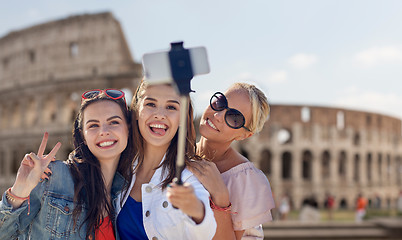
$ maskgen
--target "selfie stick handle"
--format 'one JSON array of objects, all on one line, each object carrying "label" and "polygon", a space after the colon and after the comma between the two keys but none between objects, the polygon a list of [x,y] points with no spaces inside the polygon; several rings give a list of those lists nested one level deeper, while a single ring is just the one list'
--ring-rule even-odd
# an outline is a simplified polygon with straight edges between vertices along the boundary
[{"label": "selfie stick handle", "polygon": [[176,183],[180,185],[183,183],[181,179],[181,174],[184,168],[185,164],[185,147],[186,143],[187,123],[187,116],[189,105],[189,96],[182,95],[180,98],[180,101],[182,105],[182,111],[180,111],[180,120],[178,140],[178,150],[177,154],[176,171],[177,182]]},{"label": "selfie stick handle", "polygon": [[169,52],[170,67],[171,69],[173,79],[176,84],[176,88],[180,95],[181,105],[180,117],[178,141],[178,148],[176,166],[176,172],[177,184],[181,185],[183,183],[181,178],[181,174],[185,166],[185,152],[187,129],[187,117],[189,106],[189,94],[191,90],[190,82],[194,75],[193,74],[189,50],[183,47],[183,42],[176,42],[171,44],[171,49]]}]

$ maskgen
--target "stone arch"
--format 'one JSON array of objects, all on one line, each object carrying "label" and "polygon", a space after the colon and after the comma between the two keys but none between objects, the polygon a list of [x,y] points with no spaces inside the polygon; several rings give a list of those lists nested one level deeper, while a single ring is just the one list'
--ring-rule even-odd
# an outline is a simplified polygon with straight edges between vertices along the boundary
[{"label": "stone arch", "polygon": [[355,182],[359,182],[360,178],[359,169],[360,171],[360,156],[359,154],[355,154],[354,158],[353,167],[353,179]]},{"label": "stone arch", "polygon": [[71,93],[70,95],[66,94],[65,97],[63,112],[63,116],[65,116],[60,120],[65,124],[72,125],[75,119],[78,112],[79,104],[79,97],[77,93]]},{"label": "stone arch", "polygon": [[25,109],[25,122],[27,127],[31,127],[36,125],[38,120],[37,111],[37,104],[38,104],[37,100],[33,97],[29,97],[27,102],[27,106]]},{"label": "stone arch", "polygon": [[341,179],[345,177],[346,177],[346,170],[347,158],[346,153],[345,151],[341,151],[339,157],[339,162],[338,173],[341,178]]},{"label": "stone arch", "polygon": [[357,132],[354,134],[353,141],[354,145],[356,146],[360,146],[360,141],[361,141],[359,132]]},{"label": "stone arch", "polygon": [[372,155],[373,154],[369,153],[367,155],[367,160],[366,164],[367,170],[366,168],[367,176],[367,181],[370,182],[372,181]]},{"label": "stone arch", "polygon": [[261,153],[261,158],[259,162],[260,162],[260,168],[265,174],[270,175],[271,173],[272,160],[272,156],[271,152],[268,149],[264,149]]},{"label": "stone arch", "polygon": [[57,112],[57,105],[54,97],[52,96],[50,96],[46,98],[44,102],[43,115],[43,123],[44,125],[52,123],[56,120]]},{"label": "stone arch", "polygon": [[11,119],[10,126],[12,128],[17,128],[21,127],[21,122],[22,118],[21,113],[22,113],[21,108],[22,107],[20,102],[18,101],[17,101],[13,103]]},{"label": "stone arch", "polygon": [[17,174],[18,169],[19,169],[20,164],[22,160],[22,158],[20,158],[20,154],[19,154],[18,150],[13,150],[12,153],[12,162],[11,166],[12,168],[11,170],[12,174]]},{"label": "stone arch", "polygon": [[330,166],[331,156],[329,151],[327,150],[326,150],[322,153],[321,164],[321,169],[322,179],[328,179],[330,176]]},{"label": "stone arch", "polygon": [[386,165],[387,163],[386,168],[386,172],[387,180],[389,183],[391,176],[391,158],[390,154],[387,154],[386,157],[387,160]]},{"label": "stone arch", "polygon": [[313,156],[311,151],[309,150],[304,150],[302,156],[302,177],[304,180],[308,180],[308,181],[312,179],[312,164]]},{"label": "stone arch", "polygon": [[380,185],[382,184],[382,153],[378,153],[378,161],[377,159],[378,163],[377,165],[378,173],[378,177]]},{"label": "stone arch", "polygon": [[397,185],[401,186],[402,184],[402,161],[400,156],[397,156],[396,158],[395,171],[396,169],[395,175],[396,173],[396,179]]},{"label": "stone arch", "polygon": [[285,179],[291,179],[292,165],[292,156],[291,152],[287,151],[282,154],[282,178]]}]

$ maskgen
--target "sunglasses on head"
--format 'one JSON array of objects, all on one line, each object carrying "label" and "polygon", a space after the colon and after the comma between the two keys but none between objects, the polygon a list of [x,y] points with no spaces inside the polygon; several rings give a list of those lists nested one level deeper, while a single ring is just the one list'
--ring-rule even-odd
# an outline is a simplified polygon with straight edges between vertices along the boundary
[{"label": "sunglasses on head", "polygon": [[210,105],[213,110],[218,111],[222,111],[226,109],[227,109],[226,113],[225,114],[225,121],[228,126],[234,129],[244,128],[245,129],[251,132],[248,128],[244,126],[245,124],[245,118],[243,114],[239,111],[235,109],[231,108],[228,107],[228,102],[224,94],[220,92],[216,92],[211,98],[210,101]]},{"label": "sunglasses on head", "polygon": [[125,103],[125,95],[123,91],[116,89],[107,89],[103,90],[97,89],[93,89],[95,90],[90,90],[83,93],[82,96],[82,100],[85,99],[91,99],[103,93],[108,97],[112,99],[117,100],[123,98],[123,99]]}]

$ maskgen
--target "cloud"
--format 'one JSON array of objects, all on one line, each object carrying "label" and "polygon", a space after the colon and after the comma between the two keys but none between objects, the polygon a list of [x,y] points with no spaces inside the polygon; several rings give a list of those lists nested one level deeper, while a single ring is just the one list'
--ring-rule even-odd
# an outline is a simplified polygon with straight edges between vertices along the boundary
[{"label": "cloud", "polygon": [[372,66],[387,63],[385,64],[394,63],[402,63],[402,47],[398,46],[385,46],[383,47],[373,47],[362,51],[358,53],[353,57],[356,61],[356,62],[364,66]]},{"label": "cloud", "polygon": [[311,66],[317,62],[318,58],[317,56],[313,54],[308,54],[300,53],[290,57],[288,61],[290,63],[293,68],[300,69],[305,69]]},{"label": "cloud", "polygon": [[357,110],[367,111],[371,112],[375,112],[401,118],[402,120],[402,96],[392,93],[383,93],[371,91],[358,91],[355,87],[351,87],[346,89],[343,93],[339,95],[339,98],[334,101],[334,104],[341,107],[345,107]]},{"label": "cloud", "polygon": [[268,82],[274,84],[283,83],[287,82],[288,74],[286,71],[282,70],[277,70],[279,71],[275,71],[268,74]]}]

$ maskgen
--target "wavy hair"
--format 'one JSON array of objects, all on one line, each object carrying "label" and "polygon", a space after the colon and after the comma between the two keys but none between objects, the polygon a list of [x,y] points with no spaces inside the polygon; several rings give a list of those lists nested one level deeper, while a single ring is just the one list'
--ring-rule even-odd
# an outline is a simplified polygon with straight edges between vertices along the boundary
[{"label": "wavy hair", "polygon": [[[133,138],[135,157],[133,158],[139,161],[134,171],[136,172],[139,167],[143,164],[144,158],[145,149],[144,142],[145,141],[140,132],[138,124],[138,113],[139,103],[142,99],[145,91],[149,85],[146,81],[142,80],[140,84],[137,89],[136,93],[133,98],[131,104],[133,127],[132,125],[133,133]],[[162,167],[163,174],[168,173],[166,178],[161,180],[161,186],[163,190],[175,177],[176,175],[176,160],[177,156],[178,136],[178,130],[175,135],[171,141],[169,146],[165,155],[165,159],[158,167]],[[187,165],[191,159],[200,159],[195,153],[196,134],[194,124],[193,107],[190,100],[189,107],[187,117],[187,131],[185,145],[185,164]]]},{"label": "wavy hair", "polygon": [[113,220],[115,217],[113,206],[108,201],[109,198],[101,170],[100,162],[91,152],[85,142],[83,134],[83,113],[88,106],[96,102],[103,101],[111,101],[118,104],[125,118],[128,128],[128,137],[127,146],[121,154],[116,171],[122,175],[127,180],[122,191],[127,193],[128,187],[128,182],[131,182],[132,174],[131,169],[133,157],[133,139],[131,134],[132,130],[131,119],[131,114],[126,105],[124,98],[115,100],[110,98],[103,93],[91,99],[86,99],[82,102],[76,118],[74,122],[73,133],[73,142],[75,149],[71,152],[67,161],[74,181],[74,201],[76,204],[73,211],[74,228],[75,227],[79,216],[84,208],[88,211],[80,228],[87,222],[86,238],[93,235],[95,231],[103,222],[103,213],[106,212]]}]

